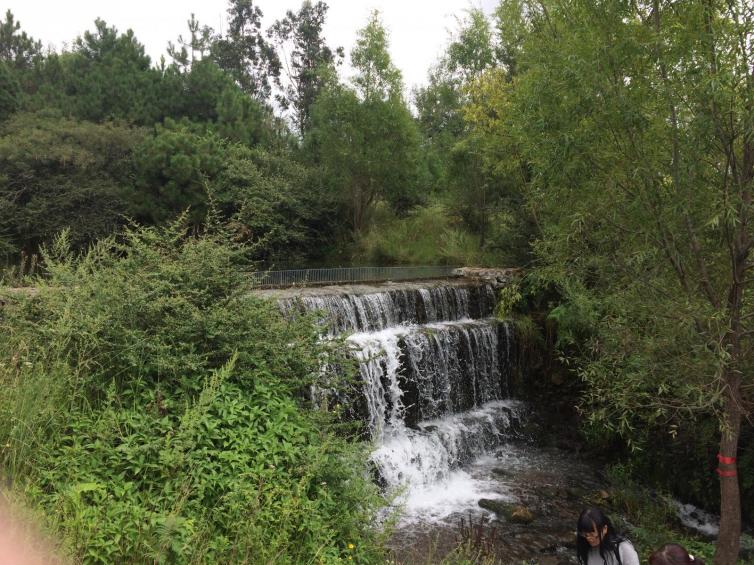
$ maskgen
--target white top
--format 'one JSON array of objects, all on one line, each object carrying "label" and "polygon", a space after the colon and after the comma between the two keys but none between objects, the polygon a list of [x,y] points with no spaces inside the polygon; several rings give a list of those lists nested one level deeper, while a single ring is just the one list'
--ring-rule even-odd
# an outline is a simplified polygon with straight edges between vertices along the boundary
[{"label": "white top", "polygon": [[[623,540],[618,546],[620,556],[622,565],[640,565],[639,557],[631,542],[627,540]],[[599,548],[590,548],[587,565],[604,565],[605,563],[599,552]],[[618,565],[613,552],[610,552],[606,554],[607,565]]]}]

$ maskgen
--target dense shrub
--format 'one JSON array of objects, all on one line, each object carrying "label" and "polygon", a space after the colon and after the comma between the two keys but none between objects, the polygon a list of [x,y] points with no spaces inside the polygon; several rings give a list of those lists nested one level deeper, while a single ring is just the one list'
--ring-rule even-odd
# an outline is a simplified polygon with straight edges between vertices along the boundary
[{"label": "dense shrub", "polygon": [[43,258],[50,279],[37,281],[39,292],[26,298],[13,298],[0,312],[0,406],[0,468],[4,479],[30,504],[43,510],[61,541],[61,550],[78,562],[170,562],[335,563],[352,559],[365,563],[376,559],[370,526],[377,497],[363,470],[363,453],[336,431],[327,411],[307,409],[301,391],[318,380],[323,355],[337,355],[336,346],[319,341],[317,328],[307,319],[283,320],[274,305],[251,296],[243,269],[244,250],[233,246],[219,228],[196,238],[187,236],[183,222],[166,229],[133,229],[120,239],[105,238],[85,254],[73,256],[63,235]]},{"label": "dense shrub", "polygon": [[0,261],[5,254],[16,259],[19,249],[32,255],[41,243],[48,242],[65,227],[70,228],[71,244],[82,247],[99,237],[112,233],[132,211],[128,203],[132,192],[133,154],[145,135],[146,131],[116,122],[97,124],[69,119],[54,111],[37,113],[16,113],[0,126]]}]

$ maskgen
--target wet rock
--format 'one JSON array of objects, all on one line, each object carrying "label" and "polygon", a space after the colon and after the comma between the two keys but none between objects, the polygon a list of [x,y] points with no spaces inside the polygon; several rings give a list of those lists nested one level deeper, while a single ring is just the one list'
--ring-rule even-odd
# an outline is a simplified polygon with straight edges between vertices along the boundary
[{"label": "wet rock", "polygon": [[512,505],[511,504],[501,500],[485,499],[480,499],[477,504],[482,508],[493,512],[499,516],[506,516],[508,508]]},{"label": "wet rock", "polygon": [[522,270],[518,268],[477,268],[465,267],[457,269],[455,273],[459,276],[469,279],[476,280],[491,284],[495,286],[504,286],[509,284],[521,276]]},{"label": "wet rock", "polygon": [[505,478],[512,477],[513,473],[510,471],[506,469],[502,468],[493,468],[491,472],[496,476]]},{"label": "wet rock", "polygon": [[510,517],[510,521],[521,524],[529,524],[534,520],[534,516],[532,512],[528,509],[522,506],[517,506],[512,510]]},{"label": "wet rock", "polygon": [[576,501],[584,498],[586,494],[584,490],[574,487],[565,487],[564,492],[565,496],[570,500]]},{"label": "wet rock", "polygon": [[527,508],[523,506],[514,504],[500,500],[486,499],[481,499],[477,502],[479,506],[496,514],[500,517],[504,517],[508,522],[520,524],[530,524],[534,519],[534,514]]}]

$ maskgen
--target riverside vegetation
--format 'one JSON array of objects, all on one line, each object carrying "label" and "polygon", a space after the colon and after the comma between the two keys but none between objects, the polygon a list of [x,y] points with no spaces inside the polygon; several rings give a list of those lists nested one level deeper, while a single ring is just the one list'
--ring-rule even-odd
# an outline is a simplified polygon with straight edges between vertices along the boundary
[{"label": "riverside vegetation", "polygon": [[334,422],[332,413],[311,408],[299,393],[318,382],[322,357],[338,355],[334,345],[320,341],[315,325],[310,320],[284,321],[273,305],[250,296],[241,249],[209,226],[200,239],[188,235],[184,219],[166,228],[129,230],[119,237],[104,238],[84,254],[72,254],[64,233],[43,256],[47,275],[33,296],[17,298],[2,313],[0,432],[4,479],[28,504],[46,511],[62,540],[61,554],[83,562],[336,562],[352,557],[369,561],[378,552],[370,525],[379,500],[375,488],[359,470],[365,454]]},{"label": "riverside vegetation", "polygon": [[[445,51],[410,100],[390,55],[389,34],[376,11],[367,18],[350,53],[352,78],[338,73],[347,52],[326,39],[327,3],[306,1],[264,30],[261,9],[251,0],[228,0],[227,30],[217,31],[190,17],[186,35],[169,44],[165,58],[152,62],[132,31],[120,31],[100,20],[63,50],[44,49],[8,11],[0,28],[0,284],[38,287],[34,293],[2,292],[0,356],[0,471],[7,494],[38,513],[72,559],[87,562],[138,561],[377,562],[384,558],[371,522],[379,497],[362,473],[366,451],[330,413],[310,406],[304,391],[318,380],[322,355],[340,355],[337,343],[320,344],[312,321],[282,321],[272,306],[248,297],[242,270],[286,265],[417,264],[517,265],[529,274],[503,297],[501,309],[517,318],[523,347],[539,344],[551,357],[529,377],[544,389],[567,390],[579,408],[575,425],[593,448],[620,461],[621,478],[670,492],[722,515],[714,564],[733,565],[754,505],[752,247],[751,205],[754,176],[754,13],[746,0],[604,0],[500,0],[490,14],[473,8],[460,15]],[[737,461],[716,475],[717,453]]]}]

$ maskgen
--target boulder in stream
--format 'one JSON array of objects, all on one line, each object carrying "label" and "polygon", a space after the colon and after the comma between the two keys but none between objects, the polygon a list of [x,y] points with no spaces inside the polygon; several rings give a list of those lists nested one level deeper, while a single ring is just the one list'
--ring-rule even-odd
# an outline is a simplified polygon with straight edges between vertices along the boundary
[{"label": "boulder in stream", "polygon": [[526,507],[501,500],[487,499],[481,499],[477,502],[479,506],[494,513],[499,517],[503,517],[509,522],[521,524],[530,524],[534,519],[534,514]]}]

